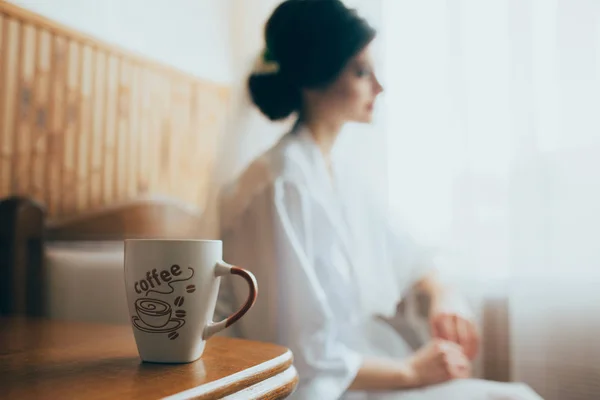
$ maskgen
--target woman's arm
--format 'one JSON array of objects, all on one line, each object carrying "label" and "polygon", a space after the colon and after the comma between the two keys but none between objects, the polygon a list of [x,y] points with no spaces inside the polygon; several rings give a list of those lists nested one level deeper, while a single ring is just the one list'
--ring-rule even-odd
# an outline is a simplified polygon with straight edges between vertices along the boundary
[{"label": "woman's arm", "polygon": [[416,385],[414,374],[412,373],[407,361],[397,360],[382,358],[366,358],[363,362],[349,390],[356,391],[365,391],[394,390],[413,387]]},{"label": "woman's arm", "polygon": [[444,283],[439,277],[439,275],[436,270],[432,270],[425,275],[425,276],[415,283],[414,288],[426,294],[432,302],[441,302],[451,297],[453,290],[449,285]]}]

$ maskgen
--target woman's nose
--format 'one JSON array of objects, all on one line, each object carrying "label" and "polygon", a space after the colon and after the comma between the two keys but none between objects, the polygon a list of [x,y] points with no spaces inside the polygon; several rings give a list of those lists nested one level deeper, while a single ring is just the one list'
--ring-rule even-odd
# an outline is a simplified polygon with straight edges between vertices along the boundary
[{"label": "woman's nose", "polygon": [[376,95],[377,95],[383,92],[384,90],[383,86],[381,84],[377,78],[375,76],[374,81],[374,91]]}]

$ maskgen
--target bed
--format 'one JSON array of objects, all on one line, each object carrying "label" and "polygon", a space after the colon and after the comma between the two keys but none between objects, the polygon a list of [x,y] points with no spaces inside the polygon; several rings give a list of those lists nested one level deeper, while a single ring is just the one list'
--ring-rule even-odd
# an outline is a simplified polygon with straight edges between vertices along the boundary
[{"label": "bed", "polygon": [[47,220],[45,206],[31,199],[23,197],[11,197],[0,201],[0,314],[23,314],[47,317],[52,319],[85,321],[124,324],[128,323],[126,298],[123,277],[123,240],[129,238],[202,238],[203,214],[195,207],[168,197],[149,196],[78,214],[71,217]]}]

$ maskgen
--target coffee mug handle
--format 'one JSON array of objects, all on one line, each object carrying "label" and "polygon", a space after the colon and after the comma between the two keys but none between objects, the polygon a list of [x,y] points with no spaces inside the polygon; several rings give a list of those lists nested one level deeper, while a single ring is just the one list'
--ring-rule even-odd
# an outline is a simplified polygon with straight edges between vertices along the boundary
[{"label": "coffee mug handle", "polygon": [[203,340],[205,340],[236,322],[246,314],[254,304],[257,298],[258,290],[257,282],[254,276],[250,271],[228,264],[223,261],[218,261],[214,273],[215,277],[219,277],[227,275],[238,275],[245,279],[249,287],[249,292],[248,297],[244,305],[236,312],[227,318],[219,322],[210,322],[203,331]]}]

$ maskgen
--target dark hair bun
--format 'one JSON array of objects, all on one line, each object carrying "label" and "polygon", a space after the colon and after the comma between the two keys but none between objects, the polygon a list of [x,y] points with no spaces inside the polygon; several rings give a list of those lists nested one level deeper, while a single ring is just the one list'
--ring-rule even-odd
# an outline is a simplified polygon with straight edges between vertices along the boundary
[{"label": "dark hair bun", "polygon": [[286,118],[296,111],[300,109],[301,103],[301,96],[300,89],[287,80],[280,72],[268,74],[252,74],[248,80],[248,85],[251,97],[254,103],[266,117],[273,121],[281,120]]},{"label": "dark hair bun", "polygon": [[336,79],[349,61],[369,43],[376,35],[375,30],[353,10],[346,7],[342,0],[286,0],[277,7],[267,22],[265,29],[265,40],[269,62],[274,62],[278,65],[277,72],[258,72],[251,75],[248,80],[248,86],[252,100],[270,120],[284,119],[294,112],[300,111],[302,103],[302,89],[325,87]]}]

